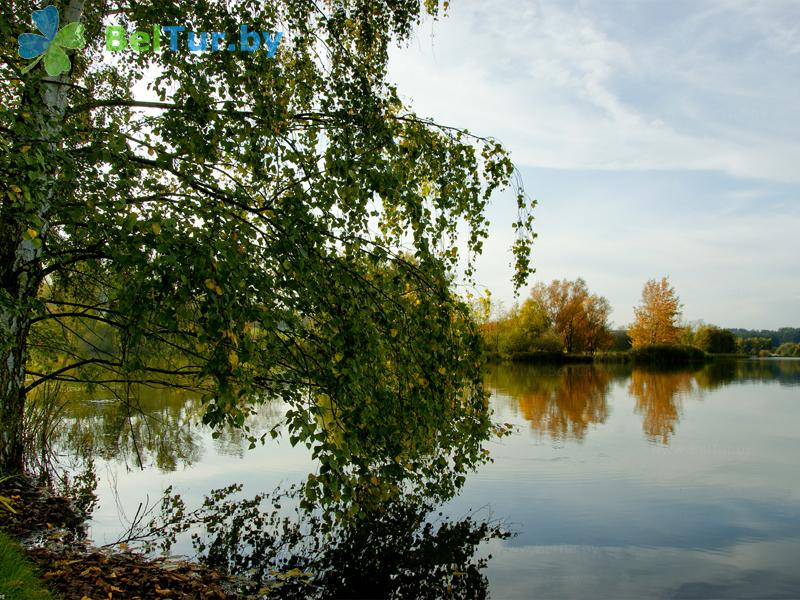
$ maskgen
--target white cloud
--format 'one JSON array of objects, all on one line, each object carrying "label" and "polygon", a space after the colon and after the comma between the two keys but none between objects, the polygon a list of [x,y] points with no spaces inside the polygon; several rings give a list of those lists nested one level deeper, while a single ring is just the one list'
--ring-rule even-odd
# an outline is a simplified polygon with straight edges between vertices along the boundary
[{"label": "white cloud", "polygon": [[[760,126],[760,119],[779,120],[780,113],[797,122],[795,83],[788,82],[784,93],[775,81],[763,83],[756,63],[723,54],[730,35],[707,29],[713,12],[709,9],[686,15],[685,22],[656,40],[609,34],[582,8],[563,9],[555,3],[533,2],[522,8],[517,3],[454,3],[451,16],[435,24],[431,40],[426,25],[415,44],[393,55],[392,73],[419,112],[485,134],[495,135],[508,146],[519,164],[552,168],[622,170],[664,169],[715,170],[736,176],[788,182],[800,182],[800,145],[790,128]],[[773,13],[762,8],[749,26],[750,44],[756,46],[779,30],[780,46],[771,50],[775,78],[797,73],[794,49],[798,42],[793,25],[780,27]],[[734,12],[740,27],[753,8],[725,2],[714,10]],[[749,119],[743,120],[738,108],[744,101]],[[698,29],[706,32],[705,40],[694,41]]]}]

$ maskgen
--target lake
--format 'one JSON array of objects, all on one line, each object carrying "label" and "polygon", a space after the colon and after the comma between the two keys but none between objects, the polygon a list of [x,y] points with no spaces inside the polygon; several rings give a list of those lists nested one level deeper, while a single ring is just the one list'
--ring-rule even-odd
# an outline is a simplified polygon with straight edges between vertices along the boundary
[{"label": "lake", "polygon": [[[513,434],[489,443],[493,461],[468,477],[462,492],[439,510],[456,520],[470,514],[500,521],[516,535],[483,543],[477,554],[488,559],[485,575],[493,598],[800,598],[800,360],[765,359],[716,362],[697,369],[662,372],[635,369],[624,365],[572,365],[564,366],[494,365],[485,373],[495,420],[513,424]],[[235,431],[225,431],[217,440],[198,422],[203,407],[190,395],[157,393],[140,398],[140,407],[147,418],[128,419],[118,403],[74,395],[67,406],[66,425],[57,442],[66,458],[77,449],[94,456],[99,502],[90,524],[90,536],[99,544],[114,542],[141,506],[153,506],[169,484],[191,505],[200,503],[207,491],[240,481],[249,495],[305,480],[315,467],[304,447],[291,447],[284,437],[249,451],[245,439]],[[253,424],[263,431],[280,421],[280,406],[264,407]],[[184,540],[175,550],[191,555],[191,547]]]}]

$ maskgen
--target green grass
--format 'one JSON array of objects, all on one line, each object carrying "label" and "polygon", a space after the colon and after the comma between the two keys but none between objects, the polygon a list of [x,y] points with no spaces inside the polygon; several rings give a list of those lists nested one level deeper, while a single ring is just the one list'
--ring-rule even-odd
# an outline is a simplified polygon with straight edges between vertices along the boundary
[{"label": "green grass", "polygon": [[36,575],[34,568],[24,556],[18,544],[0,530],[0,599],[7,600],[55,600],[56,596],[50,593]]}]

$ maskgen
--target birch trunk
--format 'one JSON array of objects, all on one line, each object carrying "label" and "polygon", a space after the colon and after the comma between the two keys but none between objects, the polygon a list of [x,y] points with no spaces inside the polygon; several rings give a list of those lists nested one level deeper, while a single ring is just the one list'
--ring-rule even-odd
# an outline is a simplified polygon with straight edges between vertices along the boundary
[{"label": "birch trunk", "polygon": [[[41,252],[31,241],[23,238],[27,227],[23,220],[14,218],[9,210],[0,223],[0,472],[11,473],[22,471],[24,461],[24,432],[25,380],[27,360],[27,339],[33,316],[34,304],[41,282]],[[54,148],[59,145],[64,114],[66,109],[68,73],[56,78],[45,76],[40,79],[41,99],[34,102],[23,101],[22,110],[33,125],[32,136],[47,140]],[[37,204],[35,208],[43,224],[37,236],[45,237],[56,172],[36,190],[31,190],[31,194]],[[81,17],[85,0],[71,0],[62,14],[61,24],[78,21]],[[14,185],[12,180],[5,185]]]}]

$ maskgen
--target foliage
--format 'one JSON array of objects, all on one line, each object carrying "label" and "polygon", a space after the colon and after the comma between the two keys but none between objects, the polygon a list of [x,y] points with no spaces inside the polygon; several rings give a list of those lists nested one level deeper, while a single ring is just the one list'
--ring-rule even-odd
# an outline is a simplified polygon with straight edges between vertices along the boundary
[{"label": "foliage", "polygon": [[680,314],[680,301],[674,289],[669,283],[667,277],[663,277],[660,281],[653,279],[648,281],[643,288],[641,304],[634,308],[635,319],[628,332],[634,349],[643,346],[653,344],[672,344],[678,341],[680,330],[677,324]]},{"label": "foliage", "polygon": [[789,342],[794,343],[800,343],[800,328],[784,327],[775,330],[753,330],[737,328],[732,328],[731,331],[739,338],[770,338],[770,347],[775,347],[779,346],[783,343]]},{"label": "foliage", "polygon": [[480,327],[484,348],[489,354],[505,359],[510,359],[527,353],[542,354],[561,354],[563,350],[563,345],[558,337],[551,329],[549,320],[542,309],[531,301],[526,301],[522,308],[515,307],[498,318],[484,323]]},{"label": "foliage", "polygon": [[[118,10],[105,3],[60,2],[62,21],[83,21],[87,48],[72,57],[73,69],[55,82],[37,68],[24,75],[14,56],[16,33],[24,30],[33,2],[18,0],[3,4],[0,22],[0,69],[9,85],[0,102],[0,175],[4,184],[0,224],[0,329],[0,463],[19,465],[24,397],[46,381],[64,381],[124,390],[133,382],[198,390],[205,398],[204,422],[243,428],[256,403],[281,399],[289,405],[285,420],[292,443],[306,444],[323,466],[318,477],[309,481],[307,502],[335,501],[367,474],[388,481],[401,473],[419,489],[452,494],[468,469],[486,458],[479,448],[491,431],[479,370],[480,343],[467,305],[452,293],[453,275],[462,263],[456,233],[467,230],[467,275],[488,231],[484,209],[495,191],[517,184],[508,153],[495,141],[419,118],[404,105],[386,75],[391,45],[406,42],[424,13],[439,14],[437,3],[333,0],[322,4],[311,1],[203,0],[191,3],[136,2]],[[274,61],[262,53],[132,53],[112,63],[104,56],[102,26],[111,21],[133,31],[164,22],[190,23],[198,31],[236,30],[244,17],[255,25],[287,32]],[[530,271],[531,201],[515,186],[518,212],[515,283],[522,286]],[[442,477],[443,465],[453,465],[452,476]],[[138,94],[147,85],[151,98]]]},{"label": "foliage", "polygon": [[758,355],[762,352],[768,352],[772,347],[773,343],[771,338],[767,337],[735,337],[736,347],[738,352],[754,355]]},{"label": "foliage", "polygon": [[610,350],[620,352],[629,350],[632,345],[631,340],[626,330],[615,330],[610,332],[613,341]]},{"label": "foliage", "polygon": [[721,353],[734,353],[737,349],[735,337],[731,332],[713,325],[702,325],[694,332],[693,341],[693,345],[708,353],[720,354]]},{"label": "foliage", "polygon": [[520,308],[516,307],[496,320],[485,322],[481,328],[485,347],[492,353],[506,359],[518,360],[533,357],[541,358],[557,356],[565,352],[594,352],[612,347],[613,339],[607,322],[612,307],[605,298],[589,292],[585,280],[579,279],[575,281],[553,281],[550,285],[538,284]]},{"label": "foliage", "polygon": [[53,597],[36,575],[34,567],[27,561],[18,545],[4,533],[0,530],[0,597],[17,600],[51,600]]},{"label": "foliage", "polygon": [[662,366],[675,366],[703,362],[707,359],[703,351],[693,346],[666,344],[651,344],[633,348],[630,353],[634,363]]},{"label": "foliage", "polygon": [[541,307],[551,322],[553,330],[560,338],[566,352],[592,352],[609,348],[612,343],[608,323],[611,306],[606,298],[589,292],[586,282],[580,278],[574,281],[564,280],[554,280],[549,284],[539,283],[532,290],[529,301]]},{"label": "foliage", "polygon": [[775,352],[776,356],[787,357],[800,357],[800,343],[793,344],[787,342],[778,347]]}]

